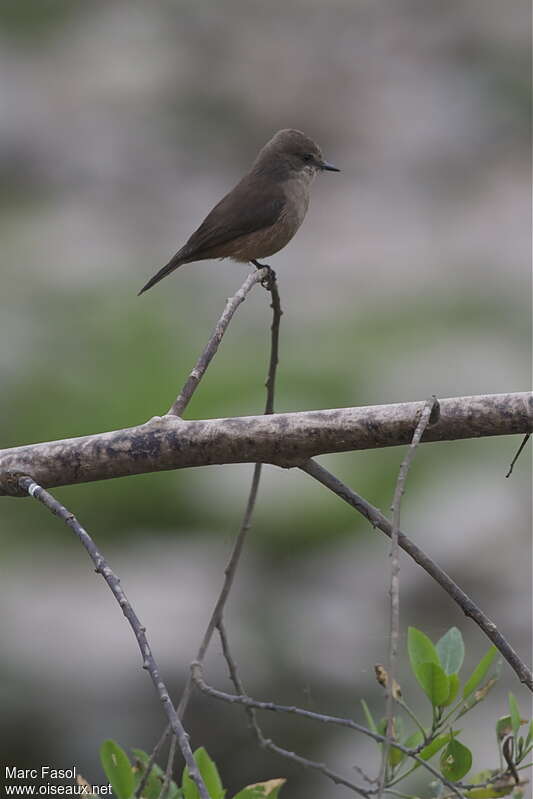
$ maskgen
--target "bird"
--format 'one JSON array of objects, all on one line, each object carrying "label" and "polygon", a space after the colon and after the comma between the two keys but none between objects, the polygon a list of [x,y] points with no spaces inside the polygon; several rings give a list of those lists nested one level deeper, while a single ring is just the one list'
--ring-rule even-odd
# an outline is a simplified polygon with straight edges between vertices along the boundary
[{"label": "bird", "polygon": [[209,213],[183,246],[142,288],[139,296],[184,264],[209,259],[229,258],[238,262],[249,262],[258,268],[264,267],[258,261],[275,254],[288,244],[302,224],[309,205],[310,187],[316,175],[321,171],[340,172],[338,168],[324,159],[320,147],[300,130],[284,129],[277,132],[260,150],[249,171],[240,181]]}]

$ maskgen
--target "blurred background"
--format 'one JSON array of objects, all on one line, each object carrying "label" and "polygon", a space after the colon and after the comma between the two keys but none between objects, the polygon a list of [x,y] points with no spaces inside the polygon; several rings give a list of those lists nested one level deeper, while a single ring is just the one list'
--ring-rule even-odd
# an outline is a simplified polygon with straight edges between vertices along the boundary
[{"label": "blurred background", "polygon": [[[395,4],[363,0],[140,2],[129,0],[3,0],[0,11],[0,191],[2,250],[0,431],[2,447],[86,434],[137,424],[168,409],[224,306],[248,273],[243,264],[208,262],[185,267],[140,299],[135,293],[177,250],[215,202],[239,179],[266,140],[282,126],[304,129],[343,172],[318,178],[305,224],[290,246],[270,260],[277,271],[284,310],[276,408],[289,411],[524,390],[530,386],[530,9],[527,0],[396,0]],[[364,720],[359,700],[364,696],[378,718],[385,707],[372,665],[387,659],[389,557],[387,540],[305,474],[265,468],[254,524],[227,611],[228,630],[247,690],[254,696]],[[2,648],[0,666],[2,760],[20,767],[76,767],[93,784],[104,781],[96,753],[105,737],[151,751],[165,720],[122,614],[72,534],[34,502],[2,497]],[[144,476],[56,490],[102,547],[147,629],[155,654],[176,699],[209,617],[249,489],[251,466],[226,466]],[[524,453],[511,480],[503,478],[520,440],[516,437],[423,445],[410,472],[401,525],[484,608],[526,660],[531,650],[531,452]],[[193,419],[262,412],[270,320],[266,294],[256,289],[240,310],[186,416]],[[349,796],[349,791],[257,749],[240,710],[195,697],[186,719],[194,746],[205,745],[217,762],[230,795],[247,783],[286,775],[292,799]],[[399,675],[409,701],[420,695],[408,673],[404,636],[410,623],[436,639],[455,624],[466,638],[468,673],[489,644],[420,568],[401,557],[402,660]],[[376,747],[354,735],[289,719],[266,717],[263,727],[279,744],[353,776],[352,765],[378,766]],[[323,463],[384,511],[389,509],[402,448],[321,458]],[[463,726],[474,751],[474,771],[497,765],[494,722],[506,712],[506,692],[513,689],[527,714],[528,698],[506,666],[500,684]],[[216,641],[208,659],[207,679],[231,690]],[[424,796],[426,780],[419,770],[414,785]]]}]

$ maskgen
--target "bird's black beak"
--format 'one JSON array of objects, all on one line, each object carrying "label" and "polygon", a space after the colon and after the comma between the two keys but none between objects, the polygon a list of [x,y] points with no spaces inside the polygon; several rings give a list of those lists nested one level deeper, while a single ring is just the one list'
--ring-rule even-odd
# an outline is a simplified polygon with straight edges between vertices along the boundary
[{"label": "bird's black beak", "polygon": [[339,172],[342,171],[330,163],[326,161],[321,161],[318,165],[321,170],[326,171]]}]

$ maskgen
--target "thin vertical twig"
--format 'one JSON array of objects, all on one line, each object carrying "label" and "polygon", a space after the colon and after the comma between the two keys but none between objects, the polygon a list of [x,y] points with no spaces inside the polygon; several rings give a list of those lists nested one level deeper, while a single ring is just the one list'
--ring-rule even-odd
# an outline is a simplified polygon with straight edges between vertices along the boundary
[{"label": "thin vertical twig", "polygon": [[[196,661],[202,663],[217,625],[222,618],[225,606],[232,587],[246,537],[251,525],[258,492],[262,469],[262,463],[255,463],[251,485],[243,518],[224,572],[224,581],[197,653]],[[259,266],[253,276],[270,292],[272,313],[270,354],[268,371],[265,385],[267,392],[264,415],[272,414],[274,410],[275,389],[277,369],[279,361],[279,334],[282,312],[279,292],[275,272],[269,267]],[[177,710],[178,718],[183,719],[191,696],[193,685],[190,673],[185,684]],[[173,767],[175,748],[171,741],[165,776],[165,787],[168,786]],[[175,404],[179,402],[179,397]]]},{"label": "thin vertical twig", "polygon": [[[197,661],[202,662],[217,625],[222,616],[229,594],[231,590],[247,533],[250,529],[258,492],[262,468],[262,463],[257,463],[254,467],[252,481],[243,519],[225,570],[225,578],[196,657]],[[271,269],[272,274],[268,289],[271,295],[271,306],[273,313],[271,328],[271,342],[269,366],[265,385],[267,392],[264,415],[272,414],[274,409],[275,386],[277,367],[279,360],[279,331],[282,312],[276,278]],[[178,707],[178,715],[182,718],[188,704],[192,687],[192,682],[189,676]]]},{"label": "thin vertical twig", "polygon": [[398,656],[400,632],[400,589],[399,574],[400,570],[399,553],[400,549],[399,543],[401,504],[410,467],[415,455],[416,450],[426,428],[430,422],[434,409],[439,407],[437,400],[434,396],[426,402],[421,413],[410,444],[400,466],[391,507],[392,516],[391,531],[391,543],[390,556],[391,560],[390,583],[390,621],[388,667],[388,676],[385,688],[386,692],[386,740],[383,746],[380,770],[378,781],[378,799],[382,797],[386,782],[387,768],[391,740],[394,738],[394,706],[396,687],[396,664]]},{"label": "thin vertical twig", "polygon": [[251,290],[256,284],[268,279],[271,271],[269,267],[265,267],[250,273],[236,294],[227,300],[227,304],[194,368],[191,372],[179,394],[167,413],[169,415],[181,416],[192,398],[193,394],[217,351],[223,336],[227,329],[232,318],[240,304],[244,301]]},{"label": "thin vertical twig", "polygon": [[[368,791],[346,779],[337,773],[328,768],[325,764],[305,758],[278,745],[270,739],[265,737],[258,722],[255,708],[245,704],[244,709],[249,721],[249,725],[253,732],[260,747],[271,751],[304,767],[313,769],[323,774],[337,784],[344,785],[360,795],[368,798],[370,795]],[[220,637],[223,655],[226,661],[231,681],[238,695],[246,695],[238,671],[236,662],[232,654],[222,618],[217,626]],[[369,778],[363,773],[364,778],[369,782]]]},{"label": "thin vertical twig", "polygon": [[[170,725],[167,725],[161,736],[154,747],[152,751],[139,784],[134,794],[137,799],[143,795],[144,789],[149,778],[158,756],[162,748],[170,733],[171,729]],[[174,736],[171,741],[175,744],[175,740]],[[168,781],[168,787],[170,784],[170,778]],[[165,776],[165,782],[166,780],[166,774]]]}]

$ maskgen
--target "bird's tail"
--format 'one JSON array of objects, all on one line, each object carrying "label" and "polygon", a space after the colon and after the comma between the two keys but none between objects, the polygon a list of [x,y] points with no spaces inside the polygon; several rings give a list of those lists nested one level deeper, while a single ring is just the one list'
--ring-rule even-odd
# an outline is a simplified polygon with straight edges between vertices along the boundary
[{"label": "bird's tail", "polygon": [[184,263],[186,262],[178,253],[170,260],[168,264],[163,267],[148,281],[138,293],[139,296],[149,289]]}]

